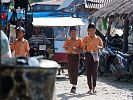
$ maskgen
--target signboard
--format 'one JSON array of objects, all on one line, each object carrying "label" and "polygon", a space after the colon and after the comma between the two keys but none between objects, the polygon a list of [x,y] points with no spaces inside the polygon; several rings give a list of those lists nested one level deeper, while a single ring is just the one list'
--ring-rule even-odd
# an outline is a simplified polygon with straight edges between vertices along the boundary
[{"label": "signboard", "polygon": [[46,45],[39,45],[39,50],[46,50]]}]

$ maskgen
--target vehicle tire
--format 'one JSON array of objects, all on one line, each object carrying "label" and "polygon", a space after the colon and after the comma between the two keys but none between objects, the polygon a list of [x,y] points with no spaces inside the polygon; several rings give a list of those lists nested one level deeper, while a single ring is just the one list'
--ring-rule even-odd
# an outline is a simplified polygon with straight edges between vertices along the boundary
[{"label": "vehicle tire", "polygon": [[99,66],[98,69],[98,75],[101,76],[105,73],[100,69],[102,66]]},{"label": "vehicle tire", "polygon": [[133,61],[132,61],[129,67],[130,74],[133,76]]},{"label": "vehicle tire", "polygon": [[105,70],[105,59],[104,55],[100,55],[99,62],[98,73],[99,75],[103,75]]}]

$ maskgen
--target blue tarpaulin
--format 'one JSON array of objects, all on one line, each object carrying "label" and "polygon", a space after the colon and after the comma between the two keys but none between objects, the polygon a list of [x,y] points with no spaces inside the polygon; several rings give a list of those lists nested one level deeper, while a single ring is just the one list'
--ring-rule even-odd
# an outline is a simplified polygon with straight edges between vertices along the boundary
[{"label": "blue tarpaulin", "polygon": [[[66,17],[70,17],[71,15],[71,13],[67,12],[68,13],[63,13],[63,14],[60,12],[33,12],[33,17],[34,18],[47,17],[63,17],[61,16]],[[17,13],[17,17],[20,18],[25,18],[25,14],[23,13]],[[12,13],[13,12],[9,12],[8,15],[8,20],[10,20]],[[32,13],[28,13],[28,14],[32,14]]]}]

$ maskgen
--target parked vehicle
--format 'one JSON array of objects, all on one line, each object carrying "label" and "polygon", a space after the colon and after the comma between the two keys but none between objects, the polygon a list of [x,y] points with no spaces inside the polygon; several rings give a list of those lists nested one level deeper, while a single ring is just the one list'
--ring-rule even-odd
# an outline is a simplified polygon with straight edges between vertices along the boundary
[{"label": "parked vehicle", "polygon": [[45,57],[45,59],[49,57],[48,53],[46,49],[47,46],[50,45],[50,42],[47,38],[45,34],[40,27],[34,27],[33,30],[31,37],[30,39],[29,37],[30,51],[30,56],[43,56],[44,59]]},{"label": "parked vehicle", "polygon": [[[64,49],[63,46],[64,43],[66,38],[69,37],[69,33],[68,31],[70,26],[80,26],[85,24],[83,23],[82,19],[78,18],[66,17],[41,17],[39,18],[33,18],[33,25],[34,27],[38,27],[42,28],[43,32],[46,36],[49,41],[50,41],[50,45],[48,46],[46,46],[46,51],[48,51],[49,57],[49,59],[51,59],[58,62],[58,63],[62,65],[62,68],[66,67],[67,59],[67,54]],[[80,36],[80,33],[78,33],[78,36]],[[44,22],[46,23],[41,23]]]},{"label": "parked vehicle", "polygon": [[99,65],[98,72],[99,70],[99,75],[105,75],[103,74],[108,75],[109,75],[110,72],[109,67],[110,65],[113,61],[116,55],[115,54],[111,49],[110,47],[105,47],[102,51],[100,55],[98,56],[100,56]]},{"label": "parked vehicle", "polygon": [[133,57],[133,56],[125,53],[125,54],[121,52],[118,51],[115,57],[115,58],[110,66],[110,69],[114,77],[120,79],[127,75],[132,75],[131,71],[132,73],[131,69],[132,71],[131,67],[132,68],[131,66],[133,65],[131,65]]},{"label": "parked vehicle", "polygon": [[99,70],[99,75],[109,75],[111,73],[110,68],[111,63],[112,64],[114,59],[116,56],[116,51],[119,51],[121,48],[123,44],[121,37],[117,35],[113,36],[115,37],[111,37],[112,39],[111,38],[109,42],[109,39],[105,38],[105,49],[104,47],[100,55],[99,67],[98,72]]}]

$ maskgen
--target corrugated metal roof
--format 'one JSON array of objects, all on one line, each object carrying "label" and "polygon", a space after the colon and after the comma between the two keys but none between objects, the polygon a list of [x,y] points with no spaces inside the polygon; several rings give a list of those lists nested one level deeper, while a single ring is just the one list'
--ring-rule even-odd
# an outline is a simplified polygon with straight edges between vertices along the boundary
[{"label": "corrugated metal roof", "polygon": [[67,7],[74,1],[76,0],[64,0],[60,7],[57,9],[59,10],[63,9]]},{"label": "corrugated metal roof", "polygon": [[38,4],[47,5],[61,5],[62,3],[62,1],[45,1],[43,2],[36,2],[31,4],[31,6]]},{"label": "corrugated metal roof", "polygon": [[132,10],[133,6],[133,0],[115,0],[113,1],[104,7],[100,9],[90,16],[91,17],[105,17],[113,15],[117,14],[115,15],[120,15],[127,14],[128,16],[126,17],[130,18],[133,17],[133,8]]},{"label": "corrugated metal roof", "polygon": [[99,9],[103,7],[112,1],[114,0],[84,0],[85,2],[85,7],[88,8],[92,8]]},{"label": "corrugated metal roof", "polygon": [[75,0],[66,8],[69,9],[74,8],[74,7],[83,3],[83,0]]},{"label": "corrugated metal roof", "polygon": [[67,8],[67,9],[72,7],[78,4],[85,4],[85,8],[91,9],[92,8],[98,9],[103,7],[112,1],[114,0],[64,0],[64,1],[60,7],[59,6],[58,10],[65,8]]}]

